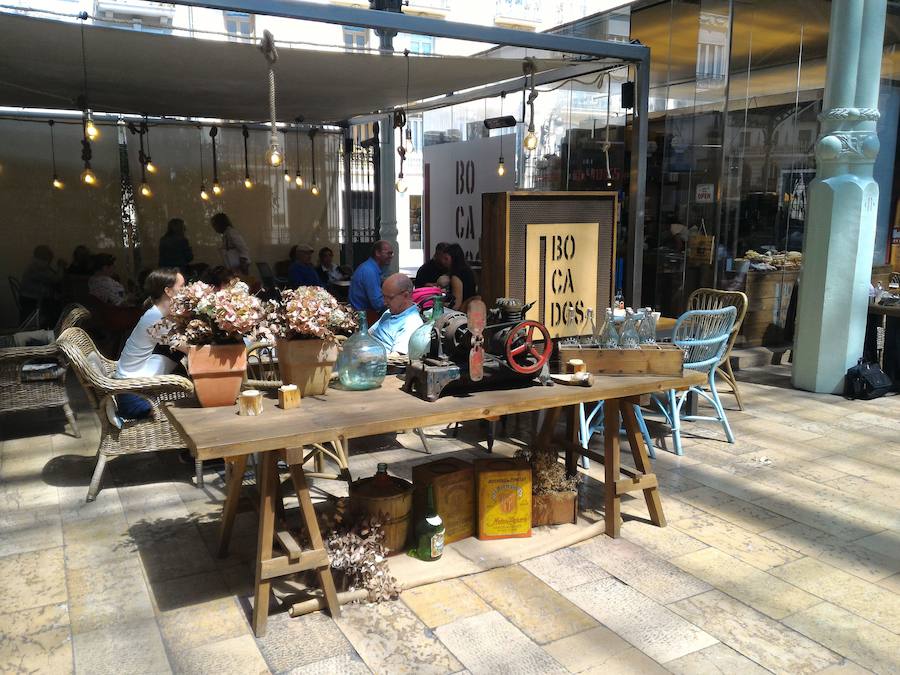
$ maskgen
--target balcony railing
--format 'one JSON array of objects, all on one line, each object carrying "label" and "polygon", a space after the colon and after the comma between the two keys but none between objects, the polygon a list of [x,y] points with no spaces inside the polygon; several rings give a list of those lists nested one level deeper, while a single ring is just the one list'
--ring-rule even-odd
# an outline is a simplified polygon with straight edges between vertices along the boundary
[{"label": "balcony railing", "polygon": [[499,24],[530,27],[537,27],[541,22],[541,15],[540,2],[537,0],[496,0],[495,19],[495,24]]},{"label": "balcony railing", "polygon": [[133,21],[148,25],[163,26],[171,26],[176,10],[175,3],[156,2],[147,0],[95,0],[95,15],[101,20]]}]

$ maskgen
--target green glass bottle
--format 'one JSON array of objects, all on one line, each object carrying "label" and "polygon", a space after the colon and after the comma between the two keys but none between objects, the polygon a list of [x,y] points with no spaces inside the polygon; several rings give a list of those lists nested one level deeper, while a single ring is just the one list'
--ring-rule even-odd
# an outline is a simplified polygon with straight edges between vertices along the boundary
[{"label": "green glass bottle", "polygon": [[408,348],[408,361],[421,360],[429,353],[431,345],[432,331],[435,321],[443,314],[443,302],[440,297],[436,297],[433,302],[433,306],[430,319],[421,326],[411,335]]},{"label": "green glass bottle", "polygon": [[445,527],[441,518],[434,507],[434,500],[433,485],[427,485],[426,509],[423,515],[416,525],[416,557],[425,561],[434,561],[439,559],[442,555],[444,545]]}]

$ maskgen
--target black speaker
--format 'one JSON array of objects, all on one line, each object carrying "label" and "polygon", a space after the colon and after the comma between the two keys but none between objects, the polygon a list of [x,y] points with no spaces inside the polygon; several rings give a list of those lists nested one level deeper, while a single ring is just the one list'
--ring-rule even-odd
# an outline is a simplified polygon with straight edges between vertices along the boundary
[{"label": "black speaker", "polygon": [[621,85],[621,109],[630,109],[634,108],[635,100],[635,82],[627,81]]}]

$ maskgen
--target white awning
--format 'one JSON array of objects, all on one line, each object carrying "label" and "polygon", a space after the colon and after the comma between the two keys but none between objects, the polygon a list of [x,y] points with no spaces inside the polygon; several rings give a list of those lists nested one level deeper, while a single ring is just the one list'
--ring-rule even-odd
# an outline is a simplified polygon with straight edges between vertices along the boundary
[{"label": "white awning", "polygon": [[[84,25],[89,106],[98,111],[166,116],[200,117],[233,120],[264,120],[268,118],[267,62],[255,45],[96,26]],[[286,122],[302,116],[306,122],[320,123],[347,120],[354,116],[393,109],[406,103],[406,65],[404,56],[280,47],[276,65],[278,118]],[[81,24],[0,13],[0,106],[34,108],[74,108],[83,90]],[[410,101],[415,101],[522,76],[522,62],[519,58],[471,57],[422,57],[410,56]],[[563,68],[571,63],[561,59],[537,60],[537,72]]]}]

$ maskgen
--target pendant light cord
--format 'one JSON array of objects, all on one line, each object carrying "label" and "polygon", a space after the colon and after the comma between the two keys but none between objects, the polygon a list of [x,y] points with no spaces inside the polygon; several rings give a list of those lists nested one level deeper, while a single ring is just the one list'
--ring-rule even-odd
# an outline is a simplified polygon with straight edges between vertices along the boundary
[{"label": "pendant light cord", "polygon": [[202,125],[197,127],[200,133],[199,148],[200,165],[201,181],[201,185],[203,185],[205,177],[204,176],[204,165],[203,160],[202,141],[203,135]]},{"label": "pendant light cord", "polygon": [[55,177],[57,174],[55,159],[54,129],[55,122],[51,118],[48,122],[50,128],[51,142],[51,152],[53,173]]},{"label": "pendant light cord", "polygon": [[82,12],[77,16],[81,20],[80,29],[80,33],[82,57],[83,81],[83,93],[85,101],[85,107],[87,107],[88,93],[88,79],[86,63],[86,47],[84,31],[84,22],[87,20],[88,16],[87,12]]}]

